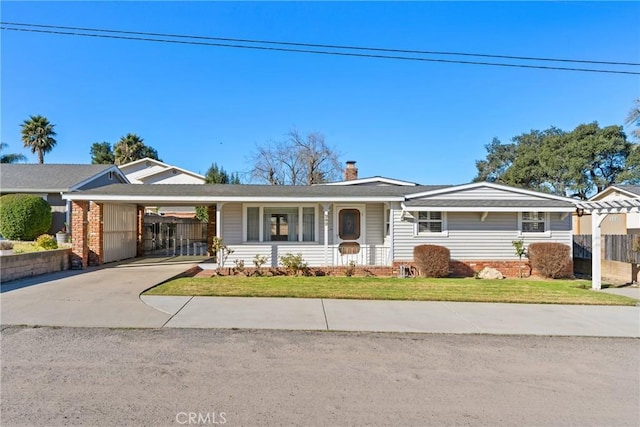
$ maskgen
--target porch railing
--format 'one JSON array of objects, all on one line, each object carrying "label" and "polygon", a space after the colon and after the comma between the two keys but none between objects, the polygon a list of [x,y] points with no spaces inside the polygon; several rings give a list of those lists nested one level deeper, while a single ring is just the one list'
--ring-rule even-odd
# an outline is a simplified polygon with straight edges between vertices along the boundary
[{"label": "porch railing", "polygon": [[341,253],[340,249],[338,245],[330,245],[330,251],[332,254],[329,261],[335,266],[347,266],[351,263],[361,266],[386,266],[391,265],[391,258],[390,249],[388,246],[376,245],[360,245],[359,251],[356,253]]}]

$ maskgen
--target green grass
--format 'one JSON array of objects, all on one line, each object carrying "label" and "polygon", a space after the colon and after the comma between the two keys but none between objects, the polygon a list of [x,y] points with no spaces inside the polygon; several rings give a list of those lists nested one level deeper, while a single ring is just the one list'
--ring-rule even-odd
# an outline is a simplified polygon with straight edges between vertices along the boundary
[{"label": "green grass", "polygon": [[590,291],[591,282],[583,280],[548,280],[526,279],[480,280],[469,278],[454,278],[436,279],[416,278],[412,279],[345,277],[292,277],[286,276],[268,277],[221,276],[209,278],[181,278],[167,282],[147,291],[147,295],[223,296],[258,297],[332,298],[341,299],[408,300],[481,302],[522,303],[579,304],[614,305],[635,305],[636,301],[630,298],[598,292]]}]

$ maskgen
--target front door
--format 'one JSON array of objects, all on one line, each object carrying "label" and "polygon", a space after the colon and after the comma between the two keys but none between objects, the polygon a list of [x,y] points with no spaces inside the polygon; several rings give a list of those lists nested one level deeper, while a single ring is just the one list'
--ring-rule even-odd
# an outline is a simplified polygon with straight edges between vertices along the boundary
[{"label": "front door", "polygon": [[364,245],[365,239],[365,205],[346,205],[344,206],[336,206],[334,222],[335,240],[337,244],[336,257],[337,264],[342,265],[348,265],[351,261],[361,266],[366,258],[366,249]]}]

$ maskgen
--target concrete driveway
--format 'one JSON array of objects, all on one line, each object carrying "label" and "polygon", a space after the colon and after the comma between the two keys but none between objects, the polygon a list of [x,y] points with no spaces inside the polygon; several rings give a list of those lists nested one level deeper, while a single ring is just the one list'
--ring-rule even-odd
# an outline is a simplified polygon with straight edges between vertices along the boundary
[{"label": "concrete driveway", "polygon": [[77,271],[67,271],[3,283],[0,306],[1,310],[1,324],[11,324],[92,327],[120,327],[153,328],[162,327],[171,316],[148,306],[140,301],[139,294],[146,289],[188,270],[193,264],[176,263],[154,264],[141,264],[137,263],[123,263]]}]

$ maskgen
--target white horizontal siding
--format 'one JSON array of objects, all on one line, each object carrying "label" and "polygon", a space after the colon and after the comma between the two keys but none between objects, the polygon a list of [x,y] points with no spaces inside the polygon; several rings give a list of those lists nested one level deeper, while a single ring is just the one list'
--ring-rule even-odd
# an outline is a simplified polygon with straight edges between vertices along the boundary
[{"label": "white horizontal siding", "polygon": [[243,260],[246,267],[254,267],[253,260],[256,255],[265,256],[267,261],[264,267],[276,267],[280,265],[280,258],[288,253],[295,255],[300,253],[307,264],[311,267],[316,267],[325,265],[325,258],[324,245],[312,244],[293,244],[282,243],[278,244],[254,244],[232,245],[228,247],[234,251],[228,258],[224,267],[234,267],[234,260]]},{"label": "white horizontal siding", "polygon": [[376,245],[382,245],[384,240],[384,206],[381,202],[376,204],[366,204],[366,236],[365,244]]},{"label": "white horizontal siding", "polygon": [[[511,242],[521,238],[518,229],[517,213],[490,213],[482,223],[479,213],[447,213],[448,235],[442,236],[414,236],[414,219],[408,215],[404,221],[400,221],[401,211],[396,211],[394,217],[394,260],[399,261],[413,260],[413,248],[418,245],[425,244],[432,244],[444,246],[450,250],[452,259],[469,260],[518,260]],[[572,246],[571,221],[569,215],[562,221],[559,213],[551,213],[550,224],[550,233],[546,235],[526,235],[523,239],[526,245],[535,242],[557,242]]]},{"label": "white horizontal siding", "polygon": [[221,236],[223,239],[225,244],[230,245],[235,245],[243,243],[242,228],[242,203],[227,203],[222,206],[221,231]]}]

